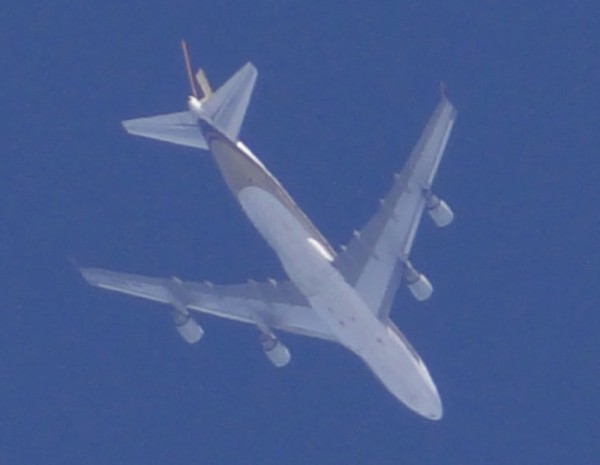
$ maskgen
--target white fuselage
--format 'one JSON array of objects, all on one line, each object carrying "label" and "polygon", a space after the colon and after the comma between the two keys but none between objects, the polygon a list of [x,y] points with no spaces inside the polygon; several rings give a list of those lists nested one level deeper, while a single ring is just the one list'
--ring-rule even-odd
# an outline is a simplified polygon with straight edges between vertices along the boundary
[{"label": "white fuselage", "polygon": [[333,265],[333,254],[328,244],[292,201],[275,179],[247,148],[240,143],[234,144],[214,135],[210,139],[211,150],[228,184],[247,216],[277,255],[288,276],[307,299],[319,318],[328,326],[339,342],[361,358],[394,396],[414,411],[430,419],[439,419],[442,415],[442,404],[436,388],[424,364],[391,321],[380,321]]}]

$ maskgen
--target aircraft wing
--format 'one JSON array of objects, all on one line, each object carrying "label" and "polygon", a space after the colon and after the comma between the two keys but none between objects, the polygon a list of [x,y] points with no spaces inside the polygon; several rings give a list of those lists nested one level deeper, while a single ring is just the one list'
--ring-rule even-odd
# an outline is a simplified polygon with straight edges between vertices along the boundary
[{"label": "aircraft wing", "polygon": [[447,98],[443,96],[425,128],[407,163],[401,172],[395,176],[395,181],[389,193],[382,201],[379,209],[362,230],[355,232],[354,237],[336,258],[336,265],[347,281],[352,285],[380,319],[385,319],[389,314],[394,297],[403,277],[405,268],[422,214],[431,198],[431,187],[456,117],[456,110]]},{"label": "aircraft wing", "polygon": [[156,278],[92,268],[85,268],[80,270],[83,276],[91,285],[105,289],[172,305],[183,305],[188,309],[246,323],[255,324],[260,321],[273,329],[329,340],[336,339],[318,318],[304,297],[291,282],[279,282],[271,281],[263,283],[253,282],[236,285],[214,285],[210,283],[199,283],[182,281],[176,278]]}]

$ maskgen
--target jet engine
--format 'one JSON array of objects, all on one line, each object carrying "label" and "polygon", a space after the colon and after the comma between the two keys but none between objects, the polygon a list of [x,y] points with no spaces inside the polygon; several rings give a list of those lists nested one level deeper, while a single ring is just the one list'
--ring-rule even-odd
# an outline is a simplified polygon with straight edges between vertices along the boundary
[{"label": "jet engine", "polygon": [[407,285],[410,291],[417,300],[422,301],[429,299],[433,292],[433,286],[424,274],[420,273],[408,262],[405,265],[405,269],[404,273],[407,281]]},{"label": "jet engine", "polygon": [[175,309],[172,314],[175,324],[177,330],[183,339],[187,342],[191,344],[198,342],[204,334],[202,327],[193,319],[189,313],[184,313]]},{"label": "jet engine", "polygon": [[264,352],[266,356],[273,365],[279,368],[286,366],[291,361],[291,355],[289,350],[275,335],[262,333],[259,338]]},{"label": "jet engine", "polygon": [[427,204],[426,202],[427,211],[430,217],[433,221],[438,227],[444,227],[450,224],[453,220],[454,214],[446,202],[440,199],[436,195],[430,194],[427,198]]},{"label": "jet engine", "polygon": [[177,330],[183,339],[190,344],[198,342],[204,334],[202,327],[192,318],[184,302],[187,301],[187,296],[182,282],[179,278],[173,277],[168,286],[170,297],[170,302],[172,306],[171,315],[174,321]]}]

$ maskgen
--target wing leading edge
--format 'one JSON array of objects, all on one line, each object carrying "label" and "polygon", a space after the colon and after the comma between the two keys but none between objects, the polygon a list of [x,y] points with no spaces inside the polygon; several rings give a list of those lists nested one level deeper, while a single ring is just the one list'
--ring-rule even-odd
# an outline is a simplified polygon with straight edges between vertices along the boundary
[{"label": "wing leading edge", "polygon": [[356,232],[350,242],[336,258],[336,265],[347,281],[356,288],[357,292],[382,320],[388,317],[394,297],[402,280],[414,239],[424,210],[432,198],[431,188],[457,115],[455,108],[444,95],[426,126],[408,161],[401,172],[395,176],[394,184],[386,197],[382,200],[379,210],[361,230]]},{"label": "wing leading edge", "polygon": [[311,337],[334,341],[333,336],[318,318],[303,296],[292,283],[270,281],[265,283],[253,282],[236,285],[217,285],[182,281],[176,278],[157,278],[93,268],[84,268],[80,270],[87,283],[97,287],[154,301],[174,305],[182,305],[188,309],[250,324],[265,324],[270,328]]},{"label": "wing leading edge", "polygon": [[[421,217],[431,198],[431,188],[456,117],[456,110],[445,95],[436,108],[403,170],[395,176],[394,184],[375,214],[363,228],[355,233],[353,238],[335,259],[335,265],[380,319],[388,317],[394,297],[402,280]],[[158,278],[91,268],[80,269],[83,277],[94,286],[171,305],[182,304],[188,309],[251,324],[264,323],[275,329],[333,341],[333,335],[321,322],[302,294],[289,282],[252,283],[226,286],[203,283],[183,282],[174,278]],[[192,125],[185,113],[167,116],[184,134]],[[190,140],[189,145],[199,146],[202,142]],[[154,118],[138,120],[148,121]]]}]

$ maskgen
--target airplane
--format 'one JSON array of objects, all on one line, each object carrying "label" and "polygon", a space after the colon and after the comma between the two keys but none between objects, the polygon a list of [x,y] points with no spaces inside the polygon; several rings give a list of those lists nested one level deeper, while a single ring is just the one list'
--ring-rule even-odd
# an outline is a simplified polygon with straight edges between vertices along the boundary
[{"label": "airplane", "polygon": [[361,358],[392,395],[413,411],[428,419],[439,420],[444,411],[438,391],[423,360],[389,317],[398,287],[404,282],[417,301],[427,300],[434,290],[428,279],[412,265],[409,256],[424,211],[439,228],[453,222],[454,215],[448,204],[433,193],[432,185],[450,135],[457,113],[442,89],[441,99],[403,169],[395,177],[391,190],[380,202],[378,210],[360,231],[355,231],[350,241],[337,252],[301,210],[279,182],[240,139],[239,134],[257,77],[257,70],[249,61],[217,90],[213,92],[202,69],[193,77],[187,45],[182,41],[184,60],[192,92],[186,111],[124,121],[123,127],[130,134],[209,151],[229,188],[248,218],[277,256],[289,280],[279,282],[272,280],[229,285],[182,281],[177,278],[149,277],[94,268],[80,268],[81,275],[93,286],[168,304],[177,330],[185,341],[195,344],[205,333],[190,313],[199,312],[257,326],[263,351],[275,367],[283,367],[291,361],[290,350],[277,338],[276,331],[288,332],[338,343]]}]

